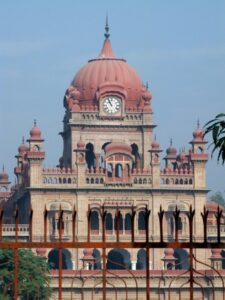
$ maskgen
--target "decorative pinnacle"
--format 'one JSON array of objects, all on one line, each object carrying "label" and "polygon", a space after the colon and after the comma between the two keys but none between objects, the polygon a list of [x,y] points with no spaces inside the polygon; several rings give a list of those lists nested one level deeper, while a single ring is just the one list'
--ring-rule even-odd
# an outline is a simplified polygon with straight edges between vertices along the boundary
[{"label": "decorative pinnacle", "polygon": [[2,167],[2,172],[6,171],[5,170],[4,163]]},{"label": "decorative pinnacle", "polygon": [[148,81],[146,81],[146,86],[145,84],[146,90],[148,90],[149,86]]},{"label": "decorative pinnacle", "polygon": [[200,128],[200,122],[198,117],[197,124],[197,128]]},{"label": "decorative pinnacle", "polygon": [[170,142],[170,146],[172,146],[173,145],[173,141],[171,137]]},{"label": "decorative pinnacle", "polygon": [[154,136],[154,140],[156,141],[156,133]]},{"label": "decorative pinnacle", "polygon": [[34,121],[34,127],[36,127],[37,123],[35,118]]},{"label": "decorative pinnacle", "polygon": [[108,14],[106,14],[106,18],[105,29],[105,34],[104,35],[107,40],[110,36],[109,31],[108,18]]},{"label": "decorative pinnacle", "polygon": [[25,139],[23,135],[22,140],[22,144],[24,144],[25,143]]}]

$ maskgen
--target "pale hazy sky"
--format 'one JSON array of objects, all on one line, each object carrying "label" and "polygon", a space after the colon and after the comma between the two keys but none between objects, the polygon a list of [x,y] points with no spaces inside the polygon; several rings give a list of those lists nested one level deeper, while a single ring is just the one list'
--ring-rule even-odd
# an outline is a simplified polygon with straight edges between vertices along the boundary
[{"label": "pale hazy sky", "polygon": [[[0,153],[0,164],[4,163],[12,181],[14,181],[13,169],[16,163],[15,156],[23,135],[27,138],[34,119],[36,119],[46,141],[44,147],[47,153],[46,166],[56,165],[62,153],[62,141],[58,134],[62,129],[62,121],[64,112],[63,103],[64,93],[75,74],[87,60],[96,56],[102,47],[105,17],[108,11],[112,46],[118,57],[124,57],[137,71],[144,82],[149,81],[149,88],[153,95],[152,103],[155,122],[158,126],[156,130],[157,137],[164,150],[168,146],[171,136],[177,149],[184,147],[188,148],[198,117],[201,125],[221,111],[225,113],[225,1],[198,0],[180,1],[137,0],[109,1],[73,1],[41,0],[37,1],[21,0],[5,0],[0,2],[0,138],[1,142]],[[207,164],[207,188],[224,192],[225,188],[224,180],[225,168],[217,164],[216,157]]]}]

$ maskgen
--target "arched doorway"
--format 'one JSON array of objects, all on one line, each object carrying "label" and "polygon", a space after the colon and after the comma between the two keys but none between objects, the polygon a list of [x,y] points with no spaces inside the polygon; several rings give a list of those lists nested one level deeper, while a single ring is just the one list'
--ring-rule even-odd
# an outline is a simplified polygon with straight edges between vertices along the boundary
[{"label": "arched doorway", "polygon": [[[50,268],[53,269],[59,269],[59,250],[57,249],[53,249],[49,252],[48,257],[48,263],[50,264]],[[71,255],[70,251],[66,249],[62,249],[62,269],[72,269],[72,264]]]},{"label": "arched doorway", "polygon": [[108,269],[120,270],[123,269],[130,269],[131,267],[130,253],[125,249],[113,249],[108,253],[108,257],[106,267]]}]

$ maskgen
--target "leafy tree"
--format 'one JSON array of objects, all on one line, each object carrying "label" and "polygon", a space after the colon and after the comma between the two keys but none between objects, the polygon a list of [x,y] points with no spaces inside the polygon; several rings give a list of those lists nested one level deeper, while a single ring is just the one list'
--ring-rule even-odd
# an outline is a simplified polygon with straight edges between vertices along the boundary
[{"label": "leafy tree", "polygon": [[224,164],[225,160],[225,115],[224,113],[220,113],[222,114],[218,114],[213,120],[211,120],[205,124],[204,129],[205,127],[205,131],[204,135],[211,133],[212,135],[213,143],[210,145],[213,145],[212,155],[217,150],[218,150],[218,154],[217,158],[218,162],[221,158],[222,160],[222,164]]},{"label": "leafy tree", "polygon": [[218,204],[224,207],[225,207],[225,200],[221,192],[216,192],[216,193],[210,196],[210,200],[217,203]]},{"label": "leafy tree", "polygon": [[[50,295],[49,279],[49,268],[48,264],[45,259],[45,258],[37,256],[30,250],[26,249],[19,249],[18,252],[18,287],[19,295],[21,300],[26,299],[32,300],[39,299],[41,300],[48,299]],[[14,249],[0,249],[0,300],[4,300],[13,299],[14,287],[13,281],[14,279]]]}]

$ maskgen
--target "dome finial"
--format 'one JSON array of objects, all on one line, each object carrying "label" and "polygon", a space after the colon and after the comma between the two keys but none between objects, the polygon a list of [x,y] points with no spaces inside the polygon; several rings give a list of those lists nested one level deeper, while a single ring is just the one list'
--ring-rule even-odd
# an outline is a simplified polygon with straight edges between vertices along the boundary
[{"label": "dome finial", "polygon": [[170,146],[172,146],[173,145],[173,141],[171,136],[170,142]]},{"label": "dome finial", "polygon": [[147,80],[146,82],[146,85],[145,86],[147,91],[149,89],[149,85]]},{"label": "dome finial", "polygon": [[25,139],[23,135],[22,140],[22,144],[24,144],[25,143]]},{"label": "dome finial", "polygon": [[197,122],[197,128],[200,128],[200,122],[198,117]]},{"label": "dome finial", "polygon": [[110,36],[109,31],[108,18],[108,14],[107,12],[106,17],[105,30],[105,34],[104,35],[107,40]]},{"label": "dome finial", "polygon": [[4,174],[5,168],[4,163],[2,167],[2,171]]},{"label": "dome finial", "polygon": [[36,127],[37,123],[36,119],[34,119],[34,127]]}]

